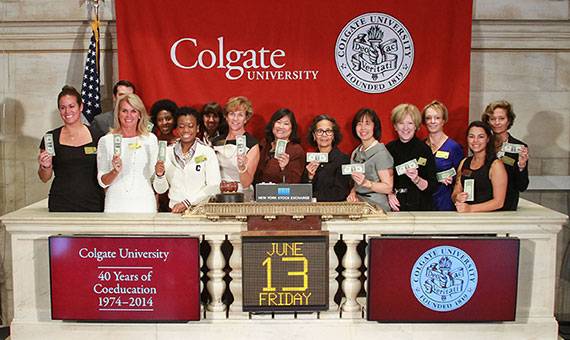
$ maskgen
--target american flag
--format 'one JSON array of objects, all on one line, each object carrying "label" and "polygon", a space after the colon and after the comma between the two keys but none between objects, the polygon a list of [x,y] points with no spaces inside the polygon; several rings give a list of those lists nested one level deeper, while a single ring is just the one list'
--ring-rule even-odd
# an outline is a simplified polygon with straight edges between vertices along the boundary
[{"label": "american flag", "polygon": [[99,76],[99,50],[98,46],[99,38],[99,22],[95,20],[91,23],[92,31],[92,35],[86,60],[85,65],[81,93],[83,104],[83,115],[90,123],[96,115],[101,113],[100,79]]}]

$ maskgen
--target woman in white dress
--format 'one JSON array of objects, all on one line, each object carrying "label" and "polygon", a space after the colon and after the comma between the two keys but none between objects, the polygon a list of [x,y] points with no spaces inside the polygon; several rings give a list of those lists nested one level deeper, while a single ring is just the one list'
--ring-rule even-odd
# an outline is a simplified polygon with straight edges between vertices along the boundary
[{"label": "woman in white dress", "polygon": [[[115,108],[115,115],[114,129],[99,140],[97,159],[99,184],[106,189],[104,212],[126,212],[153,213],[157,211],[155,195],[151,183],[151,178],[154,172],[154,167],[157,161],[158,147],[157,137],[147,131],[148,115],[141,98],[134,94],[130,94],[121,98]],[[114,140],[120,140],[120,150],[115,150]]]}]

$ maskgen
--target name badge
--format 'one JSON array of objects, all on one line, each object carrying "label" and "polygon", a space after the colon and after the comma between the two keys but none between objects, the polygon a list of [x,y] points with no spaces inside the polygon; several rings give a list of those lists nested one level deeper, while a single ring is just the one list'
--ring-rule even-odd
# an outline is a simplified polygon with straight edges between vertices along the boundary
[{"label": "name badge", "polygon": [[427,162],[427,159],[422,157],[419,157],[417,161],[418,165],[423,166],[425,166]]},{"label": "name badge", "polygon": [[516,160],[510,157],[505,155],[501,159],[505,165],[514,166]]},{"label": "name badge", "polygon": [[86,155],[95,154],[97,153],[97,148],[92,146],[88,146],[84,147],[84,152]]},{"label": "name badge", "polygon": [[140,144],[137,142],[133,143],[129,143],[128,145],[129,149],[134,150],[141,148],[141,144]]},{"label": "name badge", "polygon": [[445,151],[437,151],[435,155],[436,158],[448,159],[449,157],[449,152]]}]

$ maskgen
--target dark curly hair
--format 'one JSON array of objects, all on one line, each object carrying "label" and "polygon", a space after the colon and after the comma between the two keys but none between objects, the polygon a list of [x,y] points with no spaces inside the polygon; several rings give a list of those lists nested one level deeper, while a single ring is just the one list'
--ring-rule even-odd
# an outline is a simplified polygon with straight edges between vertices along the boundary
[{"label": "dark curly hair", "polygon": [[311,146],[316,147],[318,146],[315,140],[313,135],[316,130],[316,126],[320,121],[327,120],[331,122],[333,126],[334,137],[332,143],[333,148],[338,145],[342,139],[342,135],[335,119],[327,114],[322,114],[315,117],[312,122],[308,134],[308,141]]},{"label": "dark curly hair", "polygon": [[156,127],[157,123],[157,117],[159,112],[164,110],[170,112],[174,118],[174,113],[176,112],[178,108],[177,104],[173,101],[169,99],[162,99],[155,102],[150,109],[151,121]]},{"label": "dark curly hair", "polygon": [[180,107],[175,111],[173,116],[174,116],[175,123],[177,123],[179,117],[184,116],[194,116],[197,122],[197,125],[200,126],[201,124],[201,116],[199,112],[194,108],[189,106],[184,106]]}]

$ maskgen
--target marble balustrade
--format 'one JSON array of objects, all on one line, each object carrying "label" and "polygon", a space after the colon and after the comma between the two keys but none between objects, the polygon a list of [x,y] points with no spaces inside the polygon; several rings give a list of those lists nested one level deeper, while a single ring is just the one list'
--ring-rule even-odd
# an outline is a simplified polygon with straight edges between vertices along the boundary
[{"label": "marble balustrade", "polygon": [[[428,212],[390,213],[384,218],[354,220],[340,219],[323,222],[323,229],[328,231],[330,236],[330,309],[319,313],[292,315],[250,315],[241,311],[241,250],[240,233],[246,229],[246,223],[231,220],[211,221],[204,219],[190,219],[171,214],[130,215],[126,214],[82,214],[48,213],[44,201],[1,217],[2,221],[11,236],[14,314],[11,329],[11,340],[36,339],[41,333],[42,339],[147,339],[178,339],[194,337],[247,339],[253,331],[282,340],[292,336],[319,339],[352,339],[381,335],[386,338],[395,339],[458,337],[473,339],[557,339],[557,323],[554,315],[555,299],[568,298],[570,294],[559,291],[555,298],[555,288],[558,276],[557,257],[559,262],[563,250],[557,248],[557,236],[567,222],[567,216],[526,201],[522,202],[520,212],[468,214]],[[186,235],[198,237],[211,248],[204,259],[207,281],[203,288],[209,297],[205,302],[202,321],[176,324],[160,323],[93,323],[67,322],[51,320],[49,278],[48,237],[58,234],[123,235]],[[365,313],[366,299],[361,288],[366,279],[366,258],[362,258],[356,248],[370,236],[395,235],[470,235],[493,234],[520,238],[521,242],[517,299],[517,316],[514,322],[466,324],[384,324],[366,321]],[[333,249],[337,242],[347,247],[339,258]],[[228,289],[235,298],[229,306],[223,297]],[[227,241],[234,248],[231,253],[222,251]],[[340,290],[343,298],[335,301],[334,297]],[[232,279],[228,286],[226,274]],[[336,278],[342,278],[340,286]]]}]

